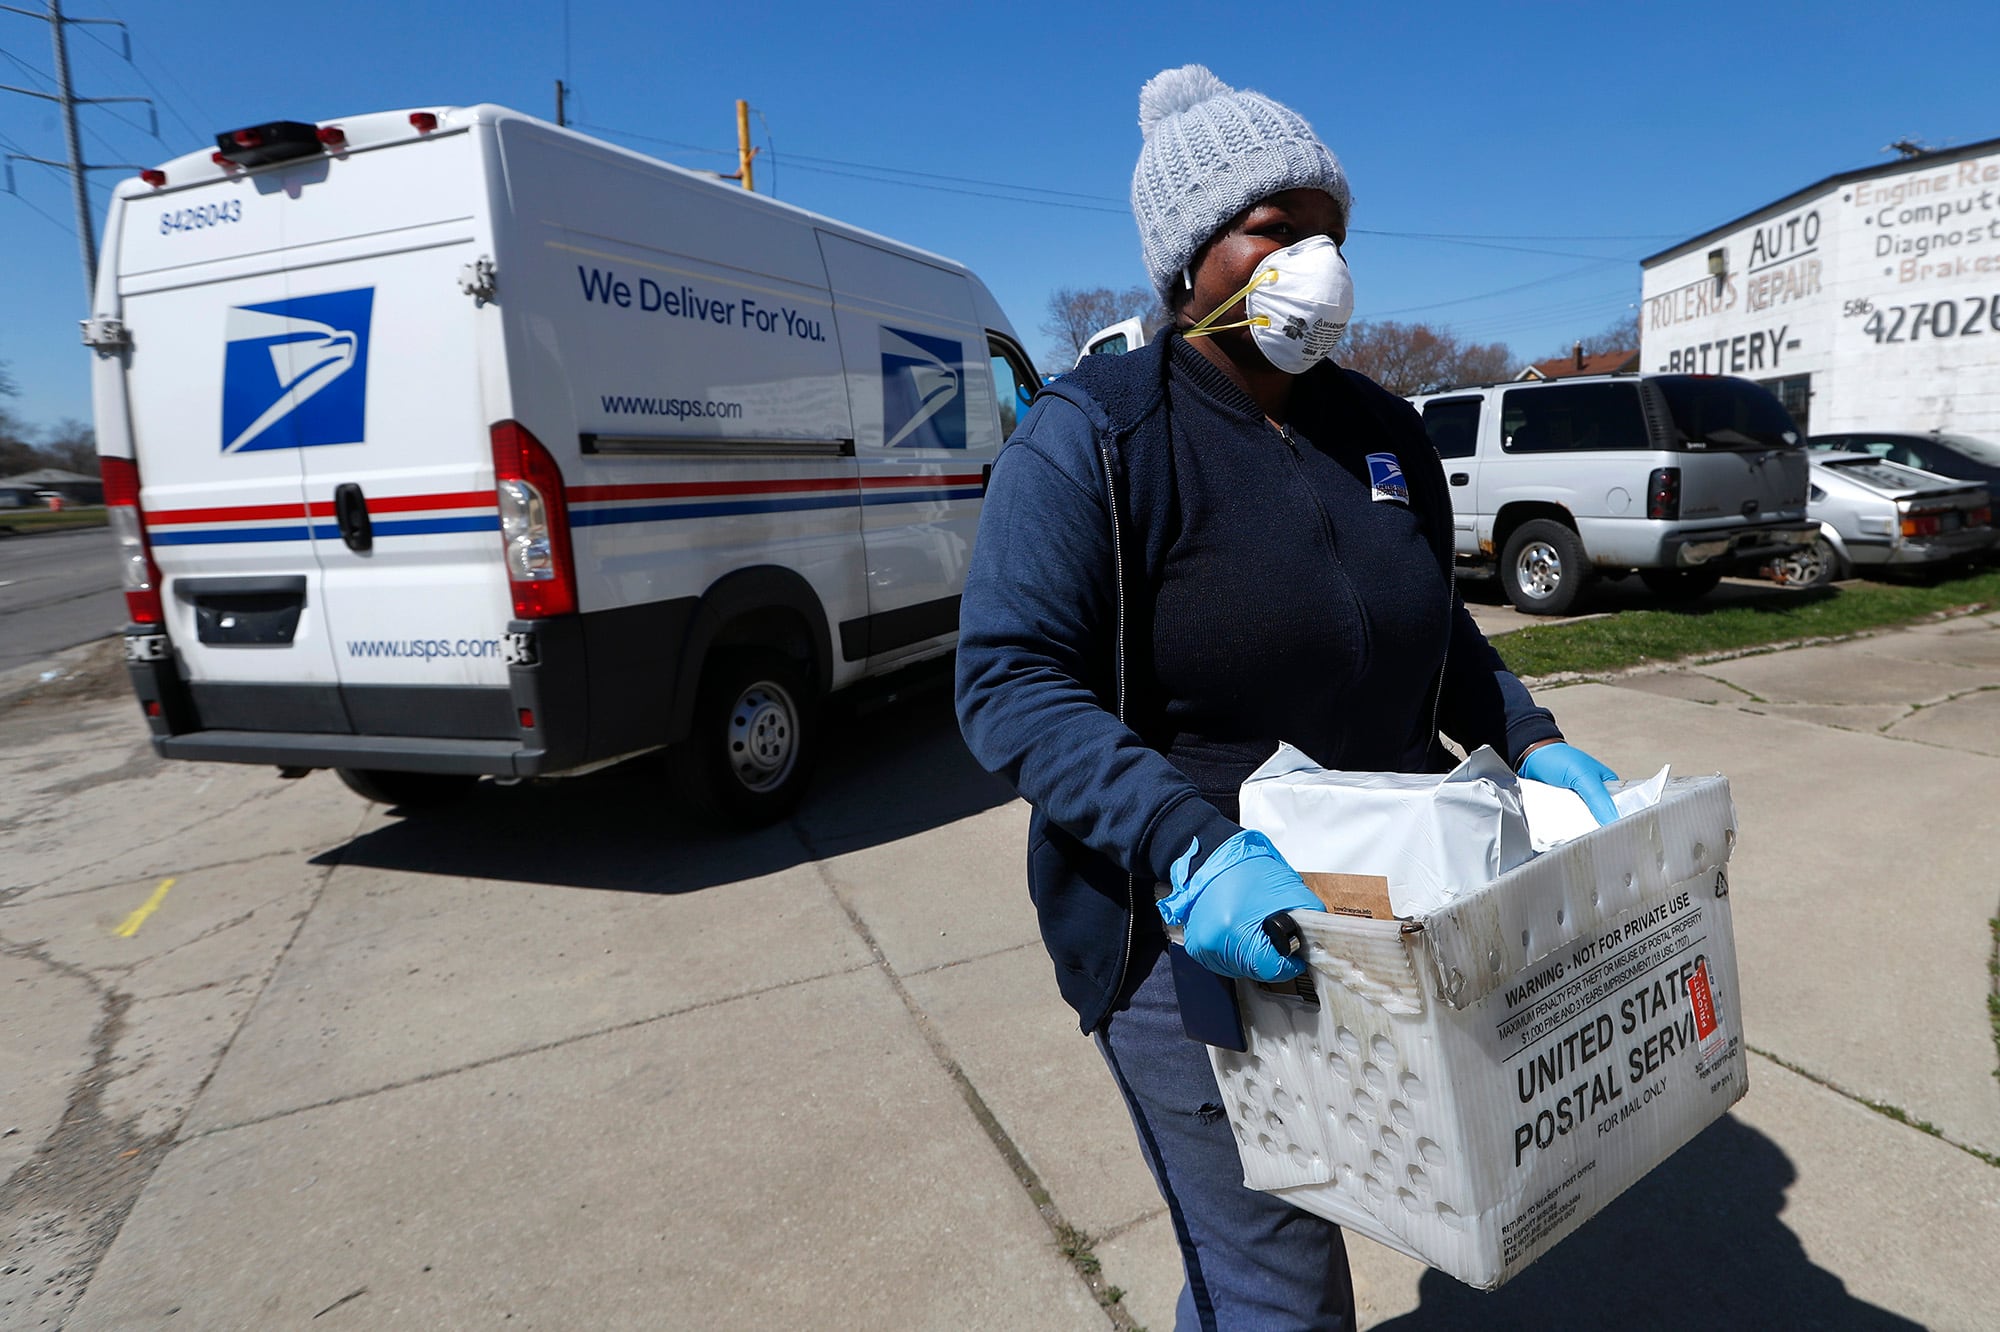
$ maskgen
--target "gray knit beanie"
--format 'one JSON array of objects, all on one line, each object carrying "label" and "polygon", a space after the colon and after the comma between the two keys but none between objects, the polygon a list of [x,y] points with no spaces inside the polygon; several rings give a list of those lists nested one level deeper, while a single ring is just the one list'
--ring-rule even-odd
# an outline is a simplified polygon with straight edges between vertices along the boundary
[{"label": "gray knit beanie", "polygon": [[1340,163],[1296,112],[1258,93],[1231,89],[1203,65],[1192,64],[1158,74],[1141,88],[1139,122],[1145,138],[1133,176],[1131,197],[1149,277],[1163,301],[1198,250],[1241,210],[1275,193],[1298,188],[1317,188],[1332,196],[1345,220],[1351,208],[1351,193]]}]

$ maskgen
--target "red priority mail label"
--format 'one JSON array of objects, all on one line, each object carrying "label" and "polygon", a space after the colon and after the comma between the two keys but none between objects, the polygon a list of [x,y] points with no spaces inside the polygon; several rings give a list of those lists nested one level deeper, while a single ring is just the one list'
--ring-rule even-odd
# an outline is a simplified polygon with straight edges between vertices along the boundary
[{"label": "red priority mail label", "polygon": [[1713,1053],[1719,1041],[1719,1024],[1706,959],[1700,959],[1687,982],[1687,992],[1694,1020],[1699,1049],[1704,1060]]}]

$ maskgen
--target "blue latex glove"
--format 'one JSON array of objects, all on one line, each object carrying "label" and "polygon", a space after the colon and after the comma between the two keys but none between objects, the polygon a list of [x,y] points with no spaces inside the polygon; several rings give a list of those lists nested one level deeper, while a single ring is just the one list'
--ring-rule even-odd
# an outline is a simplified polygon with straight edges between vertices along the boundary
[{"label": "blue latex glove", "polygon": [[1183,927],[1185,951],[1205,968],[1223,975],[1273,982],[1294,978],[1305,969],[1300,959],[1282,957],[1262,931],[1262,923],[1271,914],[1297,909],[1324,910],[1321,904],[1263,834],[1247,830],[1230,837],[1190,878],[1189,869],[1201,847],[1198,837],[1170,869],[1173,892],[1156,904],[1166,925]]},{"label": "blue latex glove", "polygon": [[1519,774],[1533,781],[1569,788],[1581,796],[1600,826],[1614,822],[1619,816],[1604,783],[1619,780],[1616,773],[1591,755],[1561,741],[1536,748],[1520,763]]}]

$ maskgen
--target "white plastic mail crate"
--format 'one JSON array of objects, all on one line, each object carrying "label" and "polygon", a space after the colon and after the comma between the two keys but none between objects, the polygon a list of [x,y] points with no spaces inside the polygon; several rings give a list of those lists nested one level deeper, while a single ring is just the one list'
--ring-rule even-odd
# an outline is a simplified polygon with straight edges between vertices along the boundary
[{"label": "white plastic mail crate", "polygon": [[[1312,997],[1241,983],[1248,1051],[1210,1050],[1248,1182],[1484,1289],[1503,1284],[1718,1117],[1748,1089],[1726,867],[1735,839],[1734,808],[1722,776],[1671,779],[1659,804],[1551,850],[1435,912],[1411,922],[1296,913],[1308,943]],[[1294,865],[1302,871],[1341,872],[1341,866]]]}]

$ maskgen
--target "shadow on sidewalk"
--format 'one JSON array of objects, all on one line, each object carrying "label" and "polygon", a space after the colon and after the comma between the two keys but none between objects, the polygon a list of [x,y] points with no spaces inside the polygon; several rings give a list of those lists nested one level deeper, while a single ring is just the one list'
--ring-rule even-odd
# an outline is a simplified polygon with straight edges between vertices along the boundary
[{"label": "shadow on sidewalk", "polygon": [[1421,1278],[1419,1309],[1376,1326],[1375,1332],[1414,1332],[1475,1327],[1491,1332],[1579,1328],[1657,1329],[1714,1328],[1833,1328],[1916,1332],[1922,1325],[1854,1298],[1837,1275],[1815,1265],[1780,1215],[1797,1170],[1775,1141],[1726,1115],[1500,1291],[1480,1292],[1432,1269]]},{"label": "shadow on sidewalk", "polygon": [[685,892],[773,873],[792,866],[913,835],[1009,802],[1013,792],[975,763],[958,735],[947,667],[900,677],[896,698],[869,695],[829,704],[819,766],[802,806],[786,824],[741,834],[705,825],[681,810],[658,763],[644,757],[581,777],[503,786],[485,781],[456,805],[394,820],[314,858],[314,864],[341,864],[528,883],[653,893]]}]

